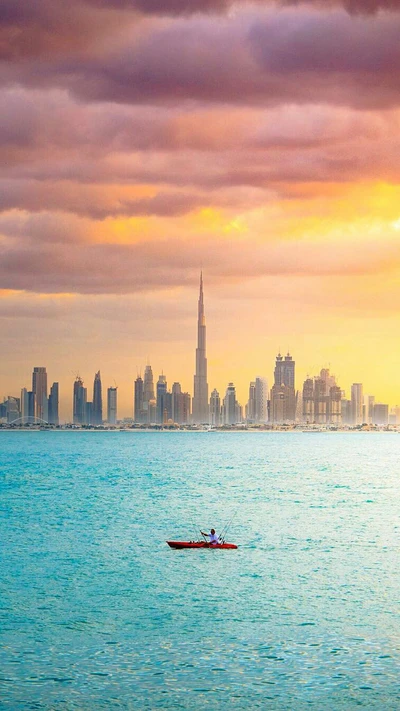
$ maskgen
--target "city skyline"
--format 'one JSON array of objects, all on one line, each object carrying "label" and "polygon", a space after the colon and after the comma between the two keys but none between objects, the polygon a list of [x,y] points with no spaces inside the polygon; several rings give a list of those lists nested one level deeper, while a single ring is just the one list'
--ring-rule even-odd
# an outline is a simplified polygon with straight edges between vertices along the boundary
[{"label": "city skyline", "polygon": [[[368,423],[389,424],[389,405],[378,401],[374,395],[365,395],[362,382],[351,383],[350,397],[327,368],[322,368],[319,374],[312,376],[308,373],[302,387],[296,383],[296,362],[289,351],[284,357],[280,351],[276,356],[271,389],[268,388],[268,378],[258,375],[249,383],[248,398],[244,407],[240,402],[234,381],[228,382],[224,396],[215,387],[208,398],[206,343],[206,327],[202,270],[200,276],[197,316],[197,345],[195,353],[193,392],[183,391],[180,381],[175,381],[169,390],[166,373],[162,370],[156,383],[151,364],[147,362],[143,378],[138,374],[133,384],[132,411],[128,416],[118,413],[118,385],[107,387],[106,418],[103,417],[103,388],[100,369],[94,375],[92,400],[88,400],[88,390],[79,374],[74,380],[72,402],[72,415],[64,421],[83,426],[99,426],[106,422],[114,426],[119,421],[128,420],[141,425],[191,424],[232,425],[246,421],[251,424],[279,424],[301,422],[336,426]],[[34,419],[56,425],[60,424],[59,407],[59,382],[53,382],[49,392],[46,366],[34,366],[32,374],[32,390],[21,388],[21,396],[8,396],[0,406],[3,420],[30,422]],[[400,418],[400,408],[392,406],[394,425]]]}]

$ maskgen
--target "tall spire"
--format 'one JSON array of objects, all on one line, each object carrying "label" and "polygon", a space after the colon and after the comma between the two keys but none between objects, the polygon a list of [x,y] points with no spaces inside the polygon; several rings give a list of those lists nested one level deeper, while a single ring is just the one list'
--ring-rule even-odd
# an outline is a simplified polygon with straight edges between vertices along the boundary
[{"label": "tall spire", "polygon": [[208,394],[207,371],[206,344],[206,330],[204,306],[203,281],[203,276],[201,271],[200,278],[200,284],[198,304],[198,334],[196,354],[196,370],[194,378],[193,415],[193,423],[207,423],[209,419]]}]

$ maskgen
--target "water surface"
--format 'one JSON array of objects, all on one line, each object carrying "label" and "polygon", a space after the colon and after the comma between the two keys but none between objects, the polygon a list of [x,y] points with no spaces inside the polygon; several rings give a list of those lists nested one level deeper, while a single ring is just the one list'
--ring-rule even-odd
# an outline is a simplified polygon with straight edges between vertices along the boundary
[{"label": "water surface", "polygon": [[[399,671],[399,472],[400,436],[388,433],[291,433],[85,432],[0,432],[0,605],[0,707],[7,709],[185,709],[192,711],[207,709],[350,710],[362,707],[388,710],[400,708]],[[200,528],[215,526],[218,532],[231,520],[228,539],[241,545],[238,551],[172,551],[164,544],[167,538],[192,539]]]}]

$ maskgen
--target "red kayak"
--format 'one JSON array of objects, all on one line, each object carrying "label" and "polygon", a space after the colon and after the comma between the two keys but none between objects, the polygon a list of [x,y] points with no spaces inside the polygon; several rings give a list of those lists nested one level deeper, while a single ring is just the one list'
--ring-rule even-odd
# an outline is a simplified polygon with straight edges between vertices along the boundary
[{"label": "red kayak", "polygon": [[213,545],[207,542],[203,541],[188,541],[190,542],[182,541],[167,541],[167,543],[171,548],[176,549],[196,549],[200,548],[215,549],[236,549],[239,547],[237,545],[229,543],[222,543]]}]

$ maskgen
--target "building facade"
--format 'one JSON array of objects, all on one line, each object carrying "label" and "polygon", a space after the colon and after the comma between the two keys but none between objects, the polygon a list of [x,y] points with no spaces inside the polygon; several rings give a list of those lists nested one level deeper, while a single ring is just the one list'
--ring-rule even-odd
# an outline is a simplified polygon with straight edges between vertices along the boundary
[{"label": "building facade", "polygon": [[32,378],[32,391],[35,395],[35,417],[46,422],[48,421],[47,377],[46,367],[34,367]]},{"label": "building facade", "polygon": [[51,385],[48,401],[48,423],[58,426],[59,424],[59,382],[55,382]]},{"label": "building facade", "polygon": [[95,374],[93,389],[93,424],[96,426],[103,424],[103,416],[102,393],[102,387],[100,371]]},{"label": "building facade", "polygon": [[112,425],[116,425],[117,421],[117,387],[109,387],[107,390],[107,420],[108,424]]},{"label": "building facade", "polygon": [[295,389],[295,362],[289,353],[283,358],[279,352],[276,361],[274,375],[274,384],[271,390],[271,419],[273,423],[281,424],[295,422],[297,400]]},{"label": "building facade", "polygon": [[83,381],[78,375],[74,383],[73,394],[73,423],[79,425],[86,424],[86,412],[87,394],[87,390],[84,386]]},{"label": "building facade", "polygon": [[206,344],[206,330],[203,289],[202,273],[200,279],[200,290],[198,302],[198,321],[197,338],[196,361],[196,369],[194,379],[193,412],[193,422],[198,424],[209,422],[209,411],[208,394],[207,371]]}]

